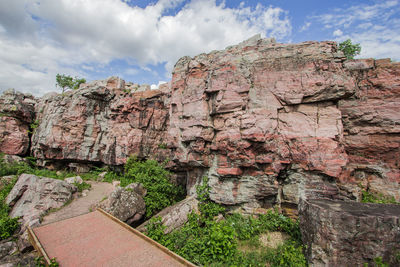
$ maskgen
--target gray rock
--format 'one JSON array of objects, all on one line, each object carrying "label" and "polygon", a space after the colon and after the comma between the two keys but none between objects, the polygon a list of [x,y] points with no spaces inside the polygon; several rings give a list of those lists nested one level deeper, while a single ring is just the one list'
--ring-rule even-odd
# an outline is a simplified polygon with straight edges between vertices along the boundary
[{"label": "gray rock", "polygon": [[0,241],[0,262],[1,260],[1,259],[8,255],[10,255],[17,251],[17,246],[15,242],[10,240]]},{"label": "gray rock", "polygon": [[[198,212],[198,201],[195,196],[191,196],[179,202],[172,206],[166,208],[158,213],[153,217],[161,217],[162,222],[165,227],[166,225],[165,233],[169,233],[176,229],[180,228],[182,226],[186,223],[188,219],[188,215],[193,211]],[[137,227],[137,230],[144,232],[146,231],[146,226],[149,221],[146,222]]]},{"label": "gray rock", "polygon": [[141,190],[142,185],[134,185],[130,184],[128,188],[123,188],[118,186],[108,197],[106,200],[97,205],[99,207],[103,209],[119,219],[129,224],[134,222],[140,220],[145,213],[145,203],[142,195],[137,192],[143,192],[143,189]]},{"label": "gray rock", "polygon": [[108,172],[103,172],[98,175],[98,179],[96,180],[100,181],[103,181],[107,173]]},{"label": "gray rock", "polygon": [[73,177],[65,178],[64,181],[70,184],[79,183],[77,184],[82,184],[83,182],[82,178],[80,176],[77,176]]},{"label": "gray rock", "polygon": [[7,197],[5,202],[11,207],[10,218],[20,217],[21,227],[20,233],[19,248],[22,251],[29,247],[30,244],[27,238],[26,230],[28,226],[33,227],[39,225],[41,216],[50,210],[60,208],[72,198],[72,194],[77,190],[75,186],[67,183],[67,182],[50,178],[40,177],[29,174],[22,174]]},{"label": "gray rock", "polygon": [[400,206],[396,205],[374,204],[354,202],[348,202],[333,200],[301,200],[299,208],[300,218],[300,226],[303,242],[306,248],[306,257],[310,266],[363,266],[364,263],[372,264],[375,257],[382,257],[384,262],[390,263],[390,266],[399,266],[395,259],[396,255],[400,250]]}]

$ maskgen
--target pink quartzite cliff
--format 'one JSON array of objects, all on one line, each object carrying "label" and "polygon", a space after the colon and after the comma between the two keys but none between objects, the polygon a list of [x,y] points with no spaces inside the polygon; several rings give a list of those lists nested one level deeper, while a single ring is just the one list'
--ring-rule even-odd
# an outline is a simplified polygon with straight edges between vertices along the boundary
[{"label": "pink quartzite cliff", "polygon": [[[288,215],[295,213],[300,197],[360,200],[361,186],[400,200],[400,63],[394,63],[389,60],[346,60],[334,42],[306,42],[298,44],[280,44],[271,39],[252,38],[238,45],[192,58],[183,56],[175,65],[171,82],[162,86],[159,90],[147,90],[114,77],[82,85],[79,90],[68,92],[64,95],[50,95],[40,98],[35,106],[39,126],[35,129],[31,141],[31,152],[46,165],[56,161],[116,165],[122,165],[132,153],[144,158],[169,159],[169,168],[186,181],[189,195],[194,193],[194,186],[206,174],[209,178],[212,201],[242,208],[244,212],[255,213],[278,203]],[[24,154],[24,149],[7,150],[6,140],[1,139],[1,151],[13,154]],[[24,143],[26,134],[21,136],[18,142]],[[12,120],[13,116],[1,119]]]}]

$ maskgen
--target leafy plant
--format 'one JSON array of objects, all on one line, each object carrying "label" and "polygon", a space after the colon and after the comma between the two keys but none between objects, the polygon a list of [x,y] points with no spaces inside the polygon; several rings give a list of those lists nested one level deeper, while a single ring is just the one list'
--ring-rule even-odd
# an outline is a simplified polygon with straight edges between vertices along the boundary
[{"label": "leafy plant", "polygon": [[81,191],[89,189],[91,188],[91,184],[89,184],[85,182],[83,182],[80,184],[76,182],[76,183],[73,184],[77,187],[78,192],[83,192]]},{"label": "leafy plant", "polygon": [[[215,266],[266,266],[266,262],[271,266],[307,266],[305,258],[302,251],[302,246],[299,240],[300,232],[297,223],[275,211],[271,211],[257,218],[253,217],[246,217],[236,213],[226,216],[226,219],[218,222],[214,220],[215,216],[226,211],[223,207],[211,201],[209,197],[210,188],[208,185],[208,178],[204,176],[202,184],[196,188],[200,214],[193,213],[189,214],[187,223],[182,227],[168,234],[164,234],[165,228],[161,222],[161,218],[152,218],[146,227],[148,236],[181,256],[198,265]],[[238,250],[238,240],[248,240],[253,244],[261,246],[257,235],[268,230],[276,231],[280,230],[288,232],[292,238],[276,249],[262,248],[259,252],[257,249],[247,253]]]},{"label": "leafy plant", "polygon": [[352,44],[352,40],[348,39],[340,43],[339,44],[339,50],[343,52],[347,59],[354,59],[354,56],[359,55],[361,51],[361,47],[360,44]]},{"label": "leafy plant", "polygon": [[38,127],[40,122],[38,121],[40,120],[36,120],[30,124],[28,132],[30,133],[34,133],[35,129]]},{"label": "leafy plant", "polygon": [[12,236],[13,234],[18,228],[19,227],[18,218],[11,218],[8,216],[9,208],[5,201],[6,198],[9,193],[14,185],[16,181],[16,179],[15,178],[8,182],[4,180],[1,182],[2,184],[0,188],[0,240],[6,239]]},{"label": "leafy plant", "polygon": [[365,189],[362,189],[362,195],[361,202],[364,203],[371,203],[390,204],[400,204],[398,201],[397,203],[394,197],[388,198],[390,197],[383,196],[383,194],[375,194]]},{"label": "leafy plant", "polygon": [[83,78],[74,77],[76,78],[74,78],[70,76],[62,74],[57,74],[56,77],[56,85],[61,88],[62,88],[62,93],[66,92],[65,91],[65,89],[73,89],[75,90],[79,88],[80,84],[84,83],[87,81]]},{"label": "leafy plant", "polygon": [[146,205],[146,217],[148,218],[164,208],[169,206],[180,200],[184,197],[184,193],[183,188],[175,185],[171,181],[171,173],[164,169],[157,161],[153,160],[139,161],[137,157],[131,156],[127,161],[125,168],[125,177],[132,182],[142,183],[147,190],[147,194],[144,198]]},{"label": "leafy plant", "polygon": [[39,256],[41,257],[37,257],[33,260],[35,261],[35,266],[38,267],[47,267],[45,266],[52,267],[58,267],[59,265],[59,264],[56,259],[57,258],[54,258],[50,259],[50,263],[48,266],[46,263],[43,256]]},{"label": "leafy plant", "polygon": [[225,208],[210,200],[209,194],[210,188],[208,184],[209,177],[205,176],[202,180],[202,184],[196,187],[197,199],[199,200],[199,204],[198,206],[201,216],[200,218],[202,222],[206,222],[213,219],[216,216],[221,213],[225,213]]}]

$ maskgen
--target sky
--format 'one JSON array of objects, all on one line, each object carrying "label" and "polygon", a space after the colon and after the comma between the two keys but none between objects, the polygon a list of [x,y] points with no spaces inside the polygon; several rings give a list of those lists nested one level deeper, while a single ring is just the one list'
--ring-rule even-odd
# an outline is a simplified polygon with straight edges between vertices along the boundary
[{"label": "sky", "polygon": [[88,81],[106,78],[115,75],[133,83],[156,85],[170,80],[174,64],[181,56],[193,56],[236,44],[259,33],[264,37],[275,37],[277,42],[296,43],[313,40],[317,41],[332,40],[340,42],[350,38],[355,43],[360,43],[362,48],[360,58],[391,58],[396,61],[400,61],[400,0],[267,0],[261,1],[239,0],[161,0],[157,1],[129,0],[0,0],[0,92],[10,88],[38,96],[54,91],[61,91],[55,86],[55,78],[57,73],[86,78]]}]

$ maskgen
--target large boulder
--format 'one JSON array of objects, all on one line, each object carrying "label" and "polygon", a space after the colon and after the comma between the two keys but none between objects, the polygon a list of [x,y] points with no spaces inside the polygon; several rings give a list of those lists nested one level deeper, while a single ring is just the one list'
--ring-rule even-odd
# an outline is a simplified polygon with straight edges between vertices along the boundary
[{"label": "large boulder", "polygon": [[142,184],[133,183],[125,187],[118,186],[108,197],[107,199],[98,204],[98,208],[99,207],[106,211],[127,224],[131,224],[136,221],[140,220],[145,213],[145,203],[143,198],[147,192]]},{"label": "large boulder", "polygon": [[36,102],[35,98],[30,95],[26,95],[12,89],[9,89],[0,96],[0,152],[13,155],[23,155],[27,153],[30,144],[29,135],[29,129],[30,125],[34,120],[35,113],[34,112],[34,106]]},{"label": "large boulder", "polygon": [[22,174],[7,197],[5,202],[12,208],[9,216],[13,218],[20,217],[21,226],[20,235],[21,233],[20,239],[18,244],[21,250],[22,250],[30,246],[27,236],[26,230],[28,226],[33,227],[39,225],[41,217],[51,210],[60,208],[72,199],[72,195],[77,190],[75,186],[64,181],[50,178],[41,177],[29,174]]},{"label": "large boulder", "polygon": [[[167,234],[179,228],[185,224],[188,220],[188,215],[193,212],[198,212],[198,201],[195,196],[191,196],[171,206],[164,209],[155,215],[154,217],[160,217],[162,224],[166,227],[164,232]],[[146,232],[146,226],[149,222],[148,220],[136,228],[138,230],[142,232]]]},{"label": "large boulder", "polygon": [[354,202],[335,201],[323,199],[325,200],[314,200],[302,201],[300,205],[300,226],[302,237],[306,250],[305,254],[309,264],[312,266],[363,266],[364,263],[373,263],[375,258],[382,257],[383,261],[391,264],[391,266],[399,266],[400,262],[398,258],[396,259],[400,253],[400,205],[370,204]]}]

